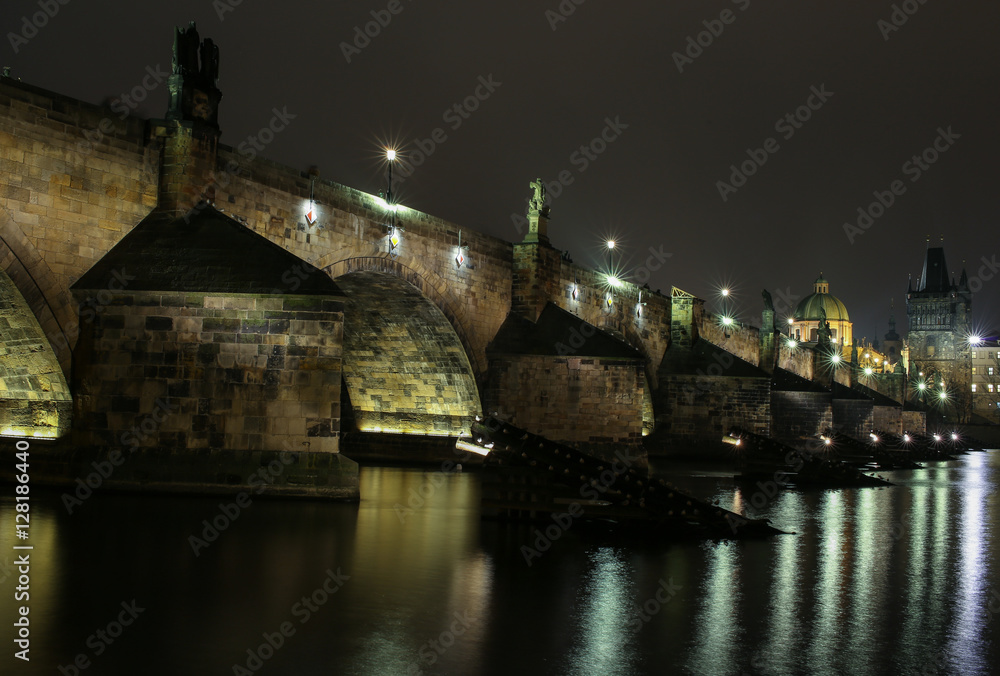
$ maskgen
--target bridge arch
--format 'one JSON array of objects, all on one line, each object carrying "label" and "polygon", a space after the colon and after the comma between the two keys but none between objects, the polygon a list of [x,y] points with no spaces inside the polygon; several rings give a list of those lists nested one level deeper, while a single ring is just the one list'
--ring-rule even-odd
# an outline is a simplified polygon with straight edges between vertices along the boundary
[{"label": "bridge arch", "polygon": [[[414,270],[388,257],[353,257],[323,268],[335,280],[346,296],[343,349],[343,378],[356,424],[361,431],[457,436],[468,431],[471,419],[482,412],[478,377],[470,356],[467,339],[463,340],[461,323],[439,289]],[[450,317],[442,308],[451,310]]]},{"label": "bridge arch", "polygon": [[31,311],[40,327],[48,348],[53,351],[65,377],[69,375],[72,351],[79,333],[75,303],[65,285],[61,284],[41,255],[6,208],[0,208],[0,269],[6,273]]},{"label": "bridge arch", "polygon": [[10,277],[0,268],[0,354],[4,355],[0,361],[0,436],[58,438],[69,430],[72,402],[69,387],[50,343],[29,305]]}]

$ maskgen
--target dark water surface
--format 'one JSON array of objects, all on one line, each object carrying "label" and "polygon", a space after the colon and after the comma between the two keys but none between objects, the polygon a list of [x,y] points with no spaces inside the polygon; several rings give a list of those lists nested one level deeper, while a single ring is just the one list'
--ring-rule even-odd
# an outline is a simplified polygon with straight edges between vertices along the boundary
[{"label": "dark water surface", "polygon": [[[0,486],[0,617],[1,673],[90,674],[462,674],[985,674],[999,671],[1000,581],[997,538],[1000,453],[989,451],[886,476],[899,485],[891,488],[778,493],[772,500],[723,478],[689,477],[683,481],[698,494],[745,513],[753,502],[780,528],[799,533],[763,541],[679,543],[607,541],[574,525],[527,565],[521,547],[535,547],[536,527],[482,522],[478,516],[479,474],[388,468],[363,468],[361,505],[256,500],[196,556],[188,537],[202,533],[204,520],[220,516],[219,499],[97,494],[68,516],[56,493],[32,493],[31,665],[13,659],[13,622],[16,618],[14,557],[13,488]],[[81,653],[91,664],[77,673],[67,667]],[[122,609],[135,601],[134,620]],[[248,650],[268,658],[258,664]]]}]

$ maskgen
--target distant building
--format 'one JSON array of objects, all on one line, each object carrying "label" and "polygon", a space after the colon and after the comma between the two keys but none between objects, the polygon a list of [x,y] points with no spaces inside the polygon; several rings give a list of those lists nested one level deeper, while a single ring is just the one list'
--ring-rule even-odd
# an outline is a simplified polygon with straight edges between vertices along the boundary
[{"label": "distant building", "polygon": [[995,336],[982,339],[971,346],[971,357],[972,367],[970,388],[972,396],[974,412],[988,419],[992,422],[1000,422],[1000,340]]},{"label": "distant building", "polygon": [[915,289],[910,281],[907,292],[909,371],[914,394],[925,401],[943,407],[945,414],[949,409],[961,418],[966,418],[971,411],[972,360],[969,339],[971,331],[971,307],[972,295],[964,268],[957,285],[948,270],[943,247],[927,247],[922,273]]},{"label": "distant building", "polygon": [[843,346],[853,346],[853,326],[846,307],[841,300],[829,293],[829,283],[821,273],[814,283],[814,292],[799,302],[793,313],[793,321],[789,327],[790,334],[796,341],[804,343],[817,343],[821,322],[824,317],[830,328],[832,340]]}]

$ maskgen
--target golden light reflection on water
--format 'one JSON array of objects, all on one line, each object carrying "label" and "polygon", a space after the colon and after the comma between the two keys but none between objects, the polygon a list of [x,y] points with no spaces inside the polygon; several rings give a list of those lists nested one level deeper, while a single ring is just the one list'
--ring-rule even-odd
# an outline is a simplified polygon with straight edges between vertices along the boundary
[{"label": "golden light reflection on water", "polygon": [[371,600],[381,619],[367,629],[358,660],[367,673],[417,673],[417,669],[430,669],[446,658],[471,674],[482,670],[483,646],[489,627],[490,604],[494,580],[494,566],[490,556],[478,549],[479,515],[478,482],[462,472],[416,471],[398,468],[374,467],[361,470],[361,503],[358,509],[354,556],[355,579],[359,588],[380,589],[380,598]]},{"label": "golden light reflection on water", "polygon": [[[18,616],[18,608],[26,605],[29,609],[31,647],[37,647],[51,640],[50,636],[59,629],[55,621],[60,597],[61,582],[60,569],[60,534],[58,521],[51,507],[34,500],[29,515],[29,539],[25,541],[16,538],[14,498],[0,499],[0,621],[0,642],[5,652],[0,661],[7,660],[12,652],[16,635],[13,623]],[[14,562],[23,554],[28,554],[30,561],[28,599],[17,600],[15,596],[19,582],[19,572]],[[13,546],[32,545],[32,550],[14,550]]]}]

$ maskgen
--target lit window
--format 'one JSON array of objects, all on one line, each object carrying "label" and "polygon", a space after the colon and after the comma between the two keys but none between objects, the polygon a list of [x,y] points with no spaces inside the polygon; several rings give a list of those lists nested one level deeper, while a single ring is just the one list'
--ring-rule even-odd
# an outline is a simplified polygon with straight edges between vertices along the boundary
[{"label": "lit window", "polygon": [[987,385],[988,389],[988,392],[992,392],[994,391],[994,387],[993,384],[989,384]]},{"label": "lit window", "polygon": [[988,367],[988,375],[994,375],[994,367],[990,366],[992,367]]},{"label": "lit window", "polygon": [[973,366],[972,369],[972,373],[974,376],[977,372],[977,367]]},{"label": "lit window", "polygon": [[971,390],[974,394],[977,390],[977,386],[976,384],[972,384],[971,387],[972,388]]}]

